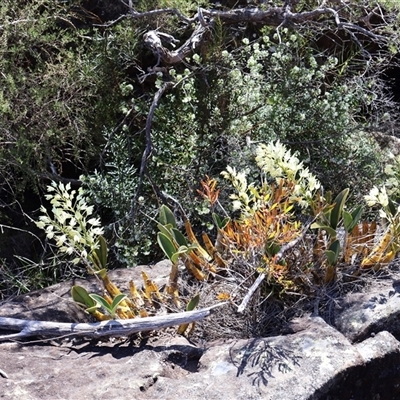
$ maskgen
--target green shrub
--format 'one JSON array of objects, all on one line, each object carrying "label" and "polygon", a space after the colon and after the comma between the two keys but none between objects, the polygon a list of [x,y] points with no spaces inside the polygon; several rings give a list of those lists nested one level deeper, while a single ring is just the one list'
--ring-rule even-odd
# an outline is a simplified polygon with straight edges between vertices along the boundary
[{"label": "green shrub", "polygon": [[[106,157],[108,167],[85,179],[92,186],[91,195],[98,205],[111,211],[117,249],[117,258],[130,266],[145,256],[155,256],[153,249],[155,226],[152,222],[160,199],[174,207],[178,215],[183,208],[196,228],[204,229],[210,225],[210,215],[196,191],[200,179],[206,175],[216,176],[229,165],[246,170],[255,178],[258,173],[253,161],[254,143],[266,143],[276,139],[290,146],[318,178],[326,189],[337,193],[345,187],[357,187],[359,191],[352,194],[360,199],[363,193],[379,175],[380,153],[372,137],[360,128],[363,117],[359,112],[372,101],[369,97],[370,89],[364,90],[369,81],[355,73],[344,74],[345,67],[334,57],[314,53],[306,37],[283,28],[280,44],[277,37],[265,35],[251,43],[246,38],[239,47],[202,57],[196,54],[186,60],[186,67],[169,68],[170,77],[176,82],[174,88],[165,94],[156,110],[152,127],[152,155],[147,162],[147,177],[139,195],[144,202],[131,205],[137,189],[140,160],[144,146],[144,138],[127,127],[107,140],[108,146]],[[132,102],[138,115],[144,120],[149,103],[133,95]],[[137,209],[134,222],[127,217],[133,208]],[[162,85],[162,75],[156,80],[156,89]],[[228,200],[222,196],[221,203]]]},{"label": "green shrub", "polygon": [[101,129],[114,127],[118,117],[118,109],[122,96],[118,84],[120,76],[133,62],[137,36],[134,29],[126,29],[124,22],[115,28],[111,34],[104,30],[83,28],[75,8],[47,0],[35,0],[26,4],[22,2],[3,2],[0,8],[0,18],[4,23],[0,32],[0,66],[1,72],[0,108],[2,116],[0,163],[4,185],[9,185],[18,195],[28,187],[36,187],[50,172],[69,177],[75,177],[79,171],[86,171],[97,158],[102,140]]}]

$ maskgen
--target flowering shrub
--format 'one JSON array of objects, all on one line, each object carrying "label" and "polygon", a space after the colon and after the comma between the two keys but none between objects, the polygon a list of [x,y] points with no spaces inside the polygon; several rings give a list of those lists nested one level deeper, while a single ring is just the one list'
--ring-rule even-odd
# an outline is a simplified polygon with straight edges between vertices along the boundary
[{"label": "flowering shrub", "polygon": [[[148,316],[148,311],[154,311],[154,301],[161,302],[166,302],[171,299],[175,300],[175,304],[180,305],[177,301],[173,291],[167,290],[164,296],[160,293],[156,284],[147,277],[146,272],[142,272],[144,290],[138,290],[132,280],[129,284],[130,295],[123,294],[119,289],[110,279],[107,273],[107,264],[108,246],[103,236],[103,230],[100,226],[100,219],[93,217],[93,206],[89,206],[81,189],[78,193],[68,185],[53,183],[47,188],[46,198],[52,206],[52,217],[43,205],[41,208],[42,214],[36,224],[40,228],[45,230],[47,239],[54,240],[60,254],[65,253],[73,257],[72,264],[83,263],[87,268],[89,273],[96,275],[103,284],[105,291],[104,295],[90,294],[82,286],[73,286],[71,291],[73,299],[88,312],[99,320],[105,320],[113,318],[119,318],[124,319]],[[198,304],[193,300],[187,304],[187,309],[193,309]],[[183,334],[187,327],[181,325],[177,330]]]},{"label": "flowering shrub", "polygon": [[[111,220],[107,231],[113,234],[113,251],[121,264],[130,266],[157,256],[151,244],[157,228],[147,217],[155,218],[158,206],[157,195],[172,196],[177,200],[196,226],[212,226],[207,205],[193,194],[200,176],[215,176],[222,171],[229,173],[229,167],[246,175],[238,176],[237,185],[255,177],[261,167],[273,176],[288,166],[299,169],[291,171],[296,182],[292,195],[299,207],[306,207],[322,182],[325,188],[338,192],[344,187],[369,187],[377,171],[380,154],[368,134],[359,130],[355,114],[369,101],[356,77],[343,79],[337,73],[340,61],[336,57],[313,53],[307,46],[307,37],[281,28],[281,40],[266,30],[254,42],[245,39],[232,49],[220,49],[211,54],[196,54],[187,59],[184,66],[171,67],[168,71],[174,87],[163,96],[155,112],[152,128],[152,153],[146,164],[147,175],[140,192],[144,202],[133,204],[131,200],[136,193],[138,180],[138,155],[143,153],[143,137],[131,129],[128,124],[122,126],[121,131],[106,135],[105,167],[85,179],[85,187],[90,197]],[[135,119],[145,119],[148,105],[144,99],[129,99],[133,94],[128,84],[121,87],[128,98],[120,108],[126,116],[135,114]],[[275,171],[270,170],[268,157],[279,157],[289,142],[293,151]],[[249,208],[256,207],[257,200],[249,184],[245,190],[238,191]],[[264,155],[254,163],[253,153],[264,147]],[[158,89],[163,83],[163,77],[157,76],[155,85]],[[227,207],[227,198],[223,193],[219,200],[223,206]],[[125,218],[133,209],[136,221]],[[307,167],[301,163],[301,159],[308,160]]]},{"label": "flowering shrub", "polygon": [[399,158],[392,157],[393,163],[387,165],[385,171],[388,177],[384,185],[380,187],[375,186],[370,190],[369,194],[364,196],[365,201],[369,207],[379,207],[379,215],[384,222],[383,227],[383,234],[380,235],[380,238],[374,246],[370,254],[362,260],[361,266],[365,268],[372,268],[378,269],[381,265],[385,265],[392,261],[400,249],[400,207],[398,203],[399,195],[399,185],[396,181],[396,174],[398,177],[399,167]]}]

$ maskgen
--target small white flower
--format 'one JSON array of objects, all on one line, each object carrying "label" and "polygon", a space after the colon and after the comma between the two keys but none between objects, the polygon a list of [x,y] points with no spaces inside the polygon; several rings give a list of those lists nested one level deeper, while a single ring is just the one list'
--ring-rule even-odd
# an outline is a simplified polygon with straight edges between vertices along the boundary
[{"label": "small white flower", "polygon": [[56,243],[57,247],[62,247],[65,243],[67,239],[66,235],[63,235],[59,236]]},{"label": "small white flower", "polygon": [[387,207],[389,203],[389,199],[387,194],[385,186],[384,185],[381,189],[380,193],[378,195],[378,203],[382,205],[383,207]]},{"label": "small white flower", "polygon": [[381,208],[379,211],[379,216],[383,219],[388,219],[387,213],[383,210]]},{"label": "small white flower", "polygon": [[62,225],[65,223],[66,219],[70,218],[71,216],[64,211],[58,208],[53,208],[53,213],[58,222]]},{"label": "small white flower", "polygon": [[93,226],[100,226],[101,224],[99,219],[97,218],[92,218],[88,220],[87,223]]},{"label": "small white flower", "polygon": [[88,216],[93,214],[93,212],[94,206],[87,206],[86,209],[86,215]]},{"label": "small white flower", "polygon": [[73,254],[74,250],[74,247],[71,246],[67,248],[65,252],[67,252],[65,253],[69,255]]},{"label": "small white flower", "polygon": [[51,222],[50,218],[46,215],[42,215],[44,216],[40,216],[39,219],[39,220],[45,224],[49,224]]},{"label": "small white flower", "polygon": [[388,175],[393,175],[395,174],[394,170],[393,165],[387,165],[384,170],[384,172]]},{"label": "small white flower", "polygon": [[234,200],[232,203],[232,207],[233,211],[235,211],[241,209],[242,204],[241,201],[237,200]]},{"label": "small white flower", "polygon": [[38,228],[43,229],[44,229],[46,225],[43,221],[39,221],[35,223]]},{"label": "small white flower", "polygon": [[377,202],[377,194],[379,193],[379,189],[375,186],[370,190],[369,194],[364,196],[364,199],[367,205],[370,207],[374,206]]},{"label": "small white flower", "polygon": [[92,230],[91,228],[91,233],[94,235],[100,236],[104,234],[104,229],[102,228],[93,228]]}]

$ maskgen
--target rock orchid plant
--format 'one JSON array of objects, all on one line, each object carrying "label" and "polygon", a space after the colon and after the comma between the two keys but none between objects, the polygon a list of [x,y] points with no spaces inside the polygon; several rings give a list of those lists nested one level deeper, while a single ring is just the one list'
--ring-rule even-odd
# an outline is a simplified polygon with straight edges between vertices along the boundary
[{"label": "rock orchid plant", "polygon": [[[36,225],[45,230],[47,238],[55,241],[59,251],[71,255],[73,264],[81,263],[85,265],[89,273],[97,276],[104,286],[104,292],[102,296],[97,294],[89,294],[82,286],[73,286],[71,291],[73,299],[84,308],[98,320],[106,320],[116,318],[125,319],[148,316],[148,312],[153,306],[154,301],[165,302],[172,296],[168,295],[172,292],[168,289],[165,296],[161,294],[157,286],[147,275],[143,270],[142,274],[144,290],[137,289],[133,281],[129,282],[130,295],[123,294],[110,279],[107,273],[107,244],[98,218],[93,217],[93,207],[88,205],[82,190],[71,190],[71,186],[53,182],[48,186],[46,198],[52,206],[51,215],[45,207],[41,206],[42,215]],[[191,312],[197,305],[200,297],[195,295],[192,300],[187,303],[186,310]],[[179,333],[184,334],[190,324],[182,324],[178,329]],[[172,270],[171,275],[176,271]]]},{"label": "rock orchid plant", "polygon": [[[171,301],[178,310],[181,306],[180,291],[178,284],[179,266],[180,262],[194,278],[206,284],[214,276],[234,267],[239,258],[252,261],[247,263],[253,274],[258,272],[267,275],[267,285],[278,285],[283,291],[291,288],[299,289],[298,280],[293,266],[320,283],[328,283],[336,279],[338,266],[359,260],[360,269],[379,268],[391,261],[400,249],[400,206],[391,199],[385,186],[381,188],[374,187],[365,199],[368,206],[381,206],[380,215],[385,221],[385,232],[379,236],[376,224],[361,221],[362,205],[349,211],[345,208],[350,189],[345,189],[334,198],[328,192],[323,198],[320,183],[294,154],[278,141],[256,147],[256,162],[261,172],[260,184],[248,183],[247,173],[228,166],[222,175],[231,184],[234,191],[230,196],[233,210],[240,214],[237,218],[231,219],[218,200],[220,191],[217,187],[217,179],[208,178],[201,182],[202,189],[197,191],[208,201],[212,211],[218,206],[226,215],[222,217],[212,212],[216,232],[214,241],[204,232],[200,241],[196,236],[189,220],[185,219],[183,233],[178,227],[174,214],[166,205],[160,207],[157,242],[172,264],[168,283],[162,292],[143,271],[143,288],[139,289],[130,281],[130,295],[123,294],[110,280],[107,274],[107,247],[99,219],[93,216],[93,207],[88,205],[82,191],[71,190],[70,185],[51,183],[46,198],[52,206],[51,214],[43,207],[37,226],[45,230],[47,237],[55,241],[59,251],[71,255],[73,264],[83,263],[90,273],[98,277],[105,289],[103,296],[88,293],[83,287],[77,286],[72,287],[72,297],[98,320],[117,318],[131,318],[147,316],[153,302],[164,303]],[[400,170],[400,160],[393,158],[395,162],[387,167],[389,192],[393,197],[399,194],[398,186],[393,178]],[[314,241],[303,247],[300,256],[288,252],[282,256],[282,250],[290,248],[289,244],[306,235],[315,237]],[[304,213],[308,213],[313,223],[304,228],[298,218],[299,209]],[[186,305],[186,310],[192,310],[199,304],[199,293]],[[217,298],[225,300],[230,298],[229,293],[223,293]],[[187,331],[188,325],[178,327],[179,334]],[[317,234],[310,234],[309,227]]]}]

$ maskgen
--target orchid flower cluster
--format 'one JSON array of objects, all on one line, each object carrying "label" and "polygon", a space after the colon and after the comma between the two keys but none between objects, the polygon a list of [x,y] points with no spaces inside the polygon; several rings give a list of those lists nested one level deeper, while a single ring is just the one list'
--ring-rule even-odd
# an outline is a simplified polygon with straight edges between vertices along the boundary
[{"label": "orchid flower cluster", "polygon": [[241,210],[241,212],[245,215],[251,214],[259,208],[256,202],[256,190],[253,183],[249,184],[247,182],[247,172],[245,171],[237,172],[235,167],[227,166],[227,170],[220,173],[226,180],[230,181],[232,185],[236,192],[236,194],[229,195],[232,201],[232,207],[233,211]]},{"label": "orchid flower cluster", "polygon": [[315,193],[321,186],[320,182],[317,179],[303,164],[298,158],[295,152],[293,155],[290,150],[278,140],[275,143],[271,141],[268,145],[260,144],[256,150],[256,160],[257,164],[267,177],[275,179],[278,184],[284,179],[294,184],[292,200],[297,202],[303,208],[307,208]]},{"label": "orchid flower cluster", "polygon": [[393,201],[392,198],[397,199],[400,197],[400,156],[395,156],[391,153],[388,158],[392,161],[385,166],[385,171],[387,178],[383,185],[380,187],[374,186],[370,191],[368,195],[364,196],[365,201],[369,207],[378,205],[382,208],[379,211],[380,217],[392,222],[394,218],[400,216],[400,206]]},{"label": "orchid flower cluster", "polygon": [[45,197],[52,204],[52,218],[44,206],[41,206],[40,210],[43,214],[36,223],[37,227],[45,230],[48,239],[54,239],[60,251],[69,255],[76,255],[72,263],[77,264],[82,261],[87,263],[98,246],[99,236],[103,235],[103,228],[100,227],[100,222],[99,218],[92,217],[93,213],[93,206],[88,206],[82,191],[71,190],[70,183],[66,184],[53,182],[47,188],[48,193]]},{"label": "orchid flower cluster", "polygon": [[[316,192],[321,186],[320,182],[317,179],[300,161],[298,157],[277,140],[276,143],[272,142],[267,145],[263,144],[259,145],[256,150],[256,161],[258,166],[267,178],[271,178],[279,184],[284,180],[293,185],[290,200],[303,208],[307,208],[312,200]],[[260,190],[257,190],[253,183],[247,184],[246,172],[237,172],[236,169],[228,166],[226,171],[222,172],[223,177],[231,182],[236,192],[229,197],[233,200],[233,210],[237,210],[241,209],[245,214],[256,211],[265,204],[269,197],[268,186],[264,184]]]}]

